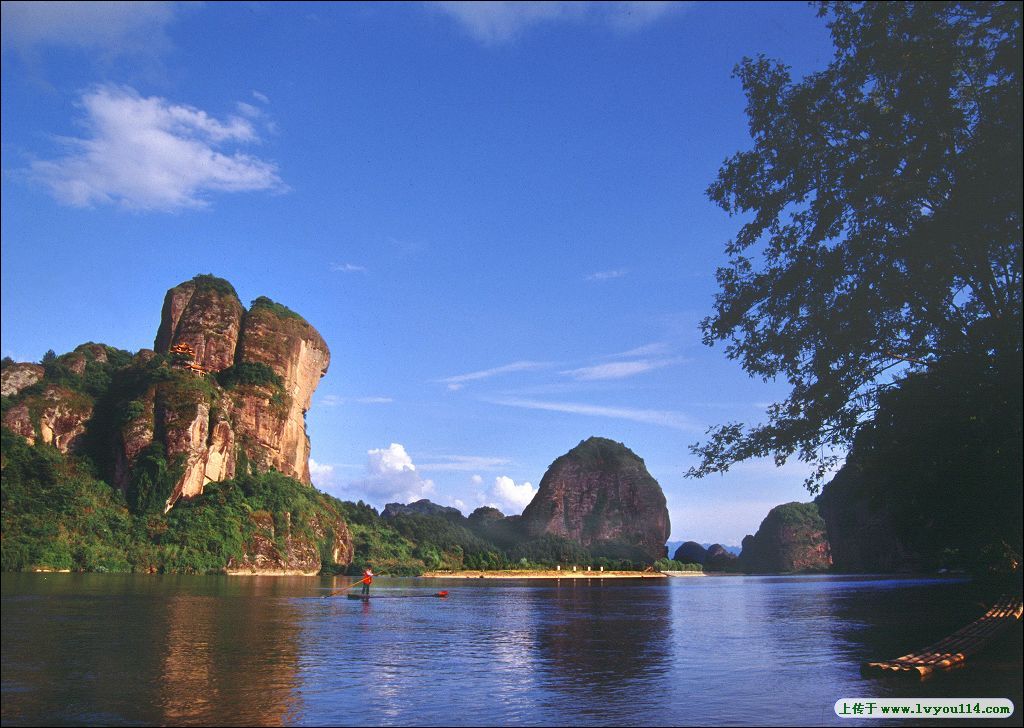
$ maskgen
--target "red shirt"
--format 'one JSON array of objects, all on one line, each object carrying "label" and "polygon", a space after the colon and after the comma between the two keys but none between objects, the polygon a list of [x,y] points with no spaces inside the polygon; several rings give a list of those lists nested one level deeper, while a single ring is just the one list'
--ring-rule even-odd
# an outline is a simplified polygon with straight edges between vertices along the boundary
[{"label": "red shirt", "polygon": [[372,583],[372,579],[374,575],[371,569],[367,569],[364,573],[364,581],[368,584]]}]

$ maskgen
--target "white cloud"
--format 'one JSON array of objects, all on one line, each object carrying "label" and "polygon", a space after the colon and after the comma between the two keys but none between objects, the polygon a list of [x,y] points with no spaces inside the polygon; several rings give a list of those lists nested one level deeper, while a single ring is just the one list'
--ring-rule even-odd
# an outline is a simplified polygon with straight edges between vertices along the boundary
[{"label": "white cloud", "polygon": [[131,53],[150,53],[169,45],[163,30],[174,18],[179,6],[171,2],[2,2],[2,41],[4,50],[11,49],[25,54],[38,47],[59,46],[96,50],[112,54]]},{"label": "white cloud", "polygon": [[392,442],[388,448],[368,450],[367,477],[350,483],[350,488],[365,494],[369,500],[407,503],[430,496],[436,490],[433,481],[421,478],[411,458],[401,444]]},{"label": "white cloud", "polygon": [[516,484],[513,479],[507,476],[499,476],[495,480],[492,490],[492,495],[505,505],[510,515],[519,514],[530,503],[538,490],[528,482]]},{"label": "white cloud", "polygon": [[311,457],[309,459],[309,468],[311,476],[315,478],[329,476],[335,468],[331,465],[320,463]]},{"label": "white cloud", "polygon": [[509,464],[510,460],[506,458],[479,456],[452,455],[439,458],[435,462],[423,463],[419,466],[421,471],[459,471],[492,470],[498,469]]},{"label": "white cloud", "polygon": [[268,96],[261,92],[253,89],[252,93],[252,97],[264,104],[269,104],[270,100]]},{"label": "white cloud", "polygon": [[628,271],[624,269],[620,269],[616,270],[602,271],[589,274],[585,276],[585,279],[589,281],[596,281],[600,282],[620,278],[627,275]]},{"label": "white cloud", "polygon": [[513,372],[534,370],[546,368],[551,365],[546,363],[527,361],[520,361],[498,367],[445,378],[437,381],[448,385],[448,389],[454,391],[462,388],[466,382],[485,379]]},{"label": "white cloud", "polygon": [[335,272],[354,273],[364,273],[368,270],[365,267],[348,263],[331,265],[331,270]]},{"label": "white cloud", "polygon": [[471,478],[471,482],[476,485],[482,484],[483,480],[482,476],[478,474],[474,474]]},{"label": "white cloud", "polygon": [[451,16],[475,39],[487,45],[494,45],[512,41],[529,28],[547,23],[596,21],[620,31],[636,31],[673,11],[684,8],[688,3],[663,2],[508,2],[484,1],[433,2],[431,6]]},{"label": "white cloud", "polygon": [[263,112],[261,110],[254,106],[245,102],[237,102],[236,107],[240,113],[249,118],[255,119],[261,116]]},{"label": "white cloud", "polygon": [[581,403],[548,402],[535,400],[515,399],[496,399],[487,401],[499,405],[549,411],[626,420],[661,426],[691,432],[703,432],[704,428],[693,421],[685,415],[679,412],[593,405]]},{"label": "white cloud", "polygon": [[29,176],[49,187],[56,200],[79,208],[99,204],[117,204],[133,209],[166,211],[208,206],[208,192],[235,192],[285,189],[275,165],[237,151],[229,155],[217,149],[226,143],[240,144],[260,141],[250,121],[236,115],[221,121],[194,107],[173,104],[159,97],[143,97],[127,86],[99,86],[83,96],[79,105],[85,112],[84,125],[89,133],[89,138],[62,138],[70,154],[52,161],[38,160],[30,165]]}]

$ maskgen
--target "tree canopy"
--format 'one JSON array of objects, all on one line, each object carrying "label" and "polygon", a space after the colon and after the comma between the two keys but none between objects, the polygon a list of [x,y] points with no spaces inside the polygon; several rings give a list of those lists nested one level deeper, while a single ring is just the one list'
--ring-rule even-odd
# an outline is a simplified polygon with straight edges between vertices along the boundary
[{"label": "tree canopy", "polygon": [[881,393],[898,385],[907,371],[929,368],[953,355],[975,357],[994,370],[1019,376],[1021,352],[1021,210],[1022,206],[1021,3],[872,2],[819,4],[835,44],[835,56],[826,69],[795,81],[786,65],[761,57],[743,59],[734,71],[745,91],[753,148],[727,158],[707,192],[711,200],[745,221],[726,247],[729,263],[718,270],[714,313],[701,323],[705,344],[726,343],[726,355],[765,381],[784,378],[792,388],[786,399],[769,407],[764,424],[729,423],[710,429],[707,440],[691,448],[702,459],[688,474],[699,477],[748,458],[773,455],[779,465],[793,455],[816,466],[806,482],[812,493],[875,410]]}]

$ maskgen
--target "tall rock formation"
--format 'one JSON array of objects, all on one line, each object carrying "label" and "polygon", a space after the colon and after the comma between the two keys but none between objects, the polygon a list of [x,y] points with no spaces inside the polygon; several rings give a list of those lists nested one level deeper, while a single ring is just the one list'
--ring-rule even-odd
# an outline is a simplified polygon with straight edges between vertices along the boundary
[{"label": "tall rock formation", "polygon": [[744,571],[754,573],[825,571],[832,567],[832,562],[826,525],[819,512],[817,504],[793,502],[774,507],[762,522],[756,534],[743,538],[740,568]]},{"label": "tall rock formation", "polygon": [[236,356],[238,365],[264,365],[278,377],[281,388],[275,392],[272,387],[261,392],[247,390],[236,393],[234,415],[240,437],[239,441],[249,459],[264,468],[271,467],[304,483],[310,483],[309,466],[310,443],[305,428],[305,414],[310,406],[313,393],[329,367],[330,353],[326,343],[316,329],[293,311],[264,297],[259,297],[244,315]]},{"label": "tall rock formation", "polygon": [[630,552],[641,558],[652,561],[665,557],[670,524],[665,497],[659,484],[648,472],[643,460],[622,444],[605,438],[591,437],[554,461],[541,480],[538,492],[522,514],[521,523],[528,535],[535,538],[549,533],[574,540],[596,553],[605,552],[619,554]]},{"label": "tall rock formation", "polygon": [[124,399],[112,405],[119,427],[114,437],[112,475],[115,484],[127,491],[139,457],[156,444],[170,467],[178,474],[165,503],[168,510],[179,498],[201,494],[206,483],[228,479],[241,472],[275,470],[309,485],[309,442],[304,420],[314,391],[330,362],[329,349],[320,334],[298,314],[262,296],[246,311],[230,283],[210,275],[200,275],[167,291],[154,351],[141,350],[126,368],[119,391]]}]

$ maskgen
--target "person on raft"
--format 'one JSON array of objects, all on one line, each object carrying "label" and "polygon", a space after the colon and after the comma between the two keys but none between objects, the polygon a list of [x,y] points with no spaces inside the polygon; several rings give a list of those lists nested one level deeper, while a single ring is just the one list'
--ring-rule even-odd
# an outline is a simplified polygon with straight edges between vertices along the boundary
[{"label": "person on raft", "polygon": [[370,585],[372,582],[374,574],[371,567],[367,566],[366,570],[364,572],[364,577],[362,581],[363,584],[362,589],[362,595],[367,596],[369,595]]}]

